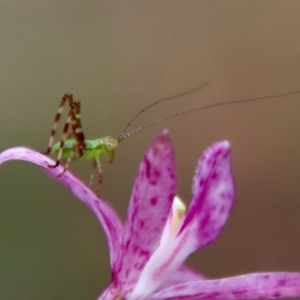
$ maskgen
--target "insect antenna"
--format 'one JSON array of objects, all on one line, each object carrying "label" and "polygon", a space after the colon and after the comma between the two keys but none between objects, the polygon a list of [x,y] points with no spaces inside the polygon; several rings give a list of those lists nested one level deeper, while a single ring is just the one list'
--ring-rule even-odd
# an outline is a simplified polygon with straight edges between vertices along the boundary
[{"label": "insect antenna", "polygon": [[122,131],[119,135],[117,139],[118,142],[122,141],[125,137],[127,137],[126,131],[136,118],[137,118],[144,112],[152,107],[157,105],[158,104],[167,100],[171,100],[179,98],[184,96],[189,95],[197,91],[199,91],[206,87],[210,82],[206,81],[208,82],[204,82],[192,89],[179,94],[167,97],[165,97],[154,102],[150,104],[142,109],[130,120]]},{"label": "insect antenna", "polygon": [[[172,114],[144,125],[130,132],[125,134],[125,133],[121,134],[118,138],[118,143],[130,136],[140,131],[159,123],[175,117],[198,111],[226,105],[239,104],[261,100],[265,100],[277,98],[282,97],[286,97],[294,95],[300,93],[300,90],[295,91],[281,94],[268,96],[264,96],[253,98],[234,101],[224,102],[215,103],[203,106],[190,109]],[[160,102],[165,99],[162,99],[156,102],[156,103]],[[154,104],[147,106],[150,107],[156,104],[154,103]],[[182,93],[181,96],[186,94],[187,93]],[[170,97],[168,98],[164,98],[167,99],[172,98]],[[143,110],[139,113],[140,114]],[[174,96],[177,97],[179,96]]]}]

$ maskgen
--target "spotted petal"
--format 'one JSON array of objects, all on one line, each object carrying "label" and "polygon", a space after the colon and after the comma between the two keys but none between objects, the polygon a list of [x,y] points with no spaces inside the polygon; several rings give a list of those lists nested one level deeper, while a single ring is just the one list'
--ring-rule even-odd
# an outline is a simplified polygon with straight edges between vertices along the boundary
[{"label": "spotted petal", "polygon": [[249,299],[275,299],[282,298],[299,297],[300,293],[300,273],[293,273],[279,272],[277,273],[260,273],[215,280],[207,280],[197,281],[176,285],[157,293],[151,297],[151,300],[165,300],[170,299],[174,300],[185,299],[198,299],[221,300],[228,299],[232,300],[236,299],[240,299],[244,300]]},{"label": "spotted petal", "polygon": [[233,205],[234,199],[234,185],[231,167],[230,150],[230,145],[227,141],[216,143],[205,152],[200,161],[199,167],[194,178],[194,195],[188,213],[180,230],[179,235],[183,234],[194,235],[194,243],[190,243],[190,251],[193,251],[210,243],[218,236],[226,222]]},{"label": "spotted petal", "polygon": [[159,245],[160,239],[170,211],[175,194],[176,184],[176,180],[174,156],[173,147],[166,132],[162,132],[154,142],[146,154],[140,166],[137,177],[135,181],[131,198],[121,246],[122,255],[118,270],[113,275],[118,283],[130,290],[136,282],[145,265]]}]

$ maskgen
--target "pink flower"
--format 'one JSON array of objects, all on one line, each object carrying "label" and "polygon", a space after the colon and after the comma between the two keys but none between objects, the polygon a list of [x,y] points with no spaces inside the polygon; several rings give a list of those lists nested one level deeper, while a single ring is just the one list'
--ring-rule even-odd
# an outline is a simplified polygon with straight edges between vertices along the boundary
[{"label": "pink flower", "polygon": [[[65,172],[58,180],[63,184],[79,199],[83,202],[95,213],[105,232],[109,243],[112,272],[112,278],[111,283],[98,299],[116,300],[177,299],[270,299],[300,296],[300,273],[282,272],[259,273],[214,280],[209,280],[182,265],[190,253],[214,241],[225,225],[234,201],[234,186],[231,167],[230,146],[228,142],[219,142],[210,147],[204,154],[201,159],[194,179],[193,198],[187,213],[184,205],[176,195],[176,178],[173,148],[166,132],[162,132],[156,139],[146,154],[140,166],[131,197],[126,221],[123,225],[115,212],[106,202],[99,198],[77,178],[69,172]],[[48,163],[53,164],[52,160],[35,151],[24,148],[12,148],[0,154],[0,164],[11,159],[26,160],[44,167],[55,178],[61,171],[61,167],[54,169],[47,169]]]}]

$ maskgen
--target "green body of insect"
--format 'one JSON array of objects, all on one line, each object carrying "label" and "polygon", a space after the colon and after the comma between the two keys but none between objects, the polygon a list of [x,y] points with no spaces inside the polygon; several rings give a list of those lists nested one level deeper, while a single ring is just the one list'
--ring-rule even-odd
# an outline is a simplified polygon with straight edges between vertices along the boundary
[{"label": "green body of insect", "polygon": [[[75,160],[80,158],[89,159],[96,159],[103,155],[104,155],[108,162],[112,162],[114,160],[115,150],[118,144],[117,140],[113,139],[113,138],[108,136],[103,138],[91,140],[84,140],[85,147],[82,155],[80,156],[76,153],[72,155],[73,150],[76,146],[77,141],[74,138],[65,140],[62,151],[62,159],[68,159],[72,154],[71,160]],[[51,149],[51,153],[58,155],[60,148],[61,142],[56,142]]]},{"label": "green body of insect", "polygon": [[[102,154],[106,158],[108,162],[113,162],[115,153],[115,149],[118,145],[118,141],[108,136],[103,138],[91,140],[84,140],[82,143],[83,147],[83,151],[78,151],[78,146],[81,142],[73,138],[68,139],[55,143],[51,148],[50,153],[57,155],[57,161],[55,165],[51,165],[50,167],[55,167],[59,165],[61,159],[67,160],[66,161],[63,172],[59,175],[62,175],[68,168],[69,164],[71,160],[82,159],[93,159],[93,169],[97,168],[98,172],[98,181],[100,185],[103,180],[103,176],[101,168],[100,157]],[[91,186],[93,179],[93,173],[92,171],[89,184]]]},{"label": "green body of insect", "polygon": [[[48,147],[45,154],[53,154],[57,155],[56,163],[52,165],[48,164],[50,168],[57,168],[64,160],[64,168],[60,176],[67,170],[69,165],[72,160],[80,159],[84,158],[93,160],[93,169],[97,167],[99,179],[99,184],[102,182],[103,178],[100,161],[100,156],[102,155],[106,158],[108,162],[112,162],[114,159],[115,149],[118,145],[119,141],[109,136],[103,138],[91,140],[86,140],[83,133],[80,117],[80,102],[76,101],[73,101],[73,96],[69,94],[65,94],[61,101],[59,108],[55,116],[54,123],[51,132]],[[56,130],[63,108],[67,102],[69,105],[69,111],[63,130],[63,134],[61,140],[53,145],[53,143]],[[92,184],[93,172],[92,172],[90,180],[90,185]],[[68,130],[71,126],[71,132]]]}]

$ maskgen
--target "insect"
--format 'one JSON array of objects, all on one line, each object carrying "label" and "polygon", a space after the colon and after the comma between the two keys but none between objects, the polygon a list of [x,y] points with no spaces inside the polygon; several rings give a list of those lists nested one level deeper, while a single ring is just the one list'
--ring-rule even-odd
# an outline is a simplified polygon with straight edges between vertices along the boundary
[{"label": "insect", "polygon": [[[93,159],[93,171],[90,178],[89,185],[91,186],[93,179],[94,170],[97,169],[98,175],[98,183],[101,184],[103,180],[103,175],[100,162],[100,157],[104,156],[108,162],[113,162],[115,154],[115,150],[119,143],[128,137],[144,129],[166,120],[186,114],[214,107],[233,104],[238,104],[260,100],[288,96],[295,94],[300,93],[300,90],[288,93],[277,95],[260,97],[235,101],[216,103],[190,109],[173,114],[151,122],[128,133],[126,131],[135,119],[144,112],[150,108],[164,101],[179,98],[204,88],[209,82],[205,82],[193,89],[183,93],[174,96],[163,98],[150,104],[138,112],[127,124],[116,140],[109,136],[86,141],[82,128],[80,114],[81,103],[74,100],[72,94],[65,94],[61,100],[58,110],[56,114],[51,132],[47,150],[44,154],[52,154],[57,155],[56,162],[54,165],[48,164],[49,168],[57,168],[64,160],[64,168],[60,176],[67,170],[71,161],[77,159]],[[63,109],[66,104],[68,104],[69,109],[63,129],[62,137],[60,141],[53,144],[55,134]]]}]

